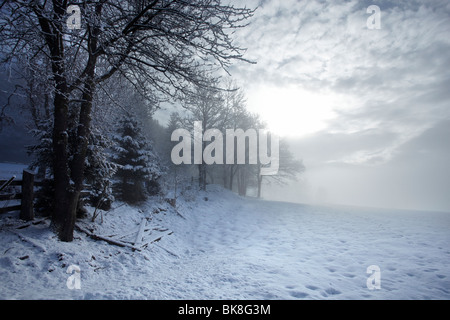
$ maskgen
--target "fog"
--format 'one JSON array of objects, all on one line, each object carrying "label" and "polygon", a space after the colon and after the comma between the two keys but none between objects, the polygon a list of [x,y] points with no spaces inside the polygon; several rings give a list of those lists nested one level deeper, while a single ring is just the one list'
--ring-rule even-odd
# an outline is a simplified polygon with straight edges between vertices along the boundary
[{"label": "fog", "polygon": [[338,204],[390,208],[422,210],[450,211],[450,172],[449,168],[450,158],[450,145],[448,141],[450,134],[450,121],[442,121],[435,127],[428,130],[420,136],[406,143],[396,151],[396,155],[391,160],[384,163],[367,165],[344,163],[340,163],[333,161],[342,154],[341,143],[337,143],[329,135],[321,134],[301,139],[291,139],[290,143],[297,157],[304,159],[306,170],[297,181],[281,186],[271,184],[264,186],[263,195],[264,199],[298,202],[329,204]]},{"label": "fog", "polygon": [[287,138],[295,155],[304,162],[306,170],[296,182],[283,187],[264,185],[263,196],[267,199],[299,202],[330,203],[376,207],[450,211],[450,86],[450,55],[450,4],[446,1],[405,1],[393,3],[380,2],[380,27],[372,29],[366,24],[372,15],[366,9],[374,3],[357,1],[257,1],[260,7],[250,26],[238,34],[248,49],[248,57],[258,61],[256,65],[241,64],[234,68],[233,72],[247,92],[249,109],[259,113],[270,129]]}]

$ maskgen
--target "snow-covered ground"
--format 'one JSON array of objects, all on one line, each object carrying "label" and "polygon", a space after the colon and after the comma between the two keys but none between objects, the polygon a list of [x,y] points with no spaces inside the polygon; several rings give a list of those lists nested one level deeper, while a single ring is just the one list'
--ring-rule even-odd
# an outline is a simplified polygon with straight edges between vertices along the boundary
[{"label": "snow-covered ground", "polygon": [[[209,190],[188,201],[178,198],[178,215],[167,203],[154,199],[137,209],[116,202],[114,209],[104,215],[102,224],[99,216],[93,224],[88,218],[80,224],[104,236],[127,235],[121,240],[133,242],[144,217],[148,218],[143,244],[162,235],[162,239],[138,251],[93,240],[78,230],[72,243],[59,242],[49,227],[48,221],[20,229],[16,214],[7,214],[0,217],[0,299],[450,299],[450,214],[443,213],[320,207],[242,198],[217,186],[209,186]],[[381,280],[379,290],[368,290],[366,268],[371,265],[379,265]],[[76,273],[67,274],[70,265],[79,265],[81,289],[68,289],[67,279]]]}]

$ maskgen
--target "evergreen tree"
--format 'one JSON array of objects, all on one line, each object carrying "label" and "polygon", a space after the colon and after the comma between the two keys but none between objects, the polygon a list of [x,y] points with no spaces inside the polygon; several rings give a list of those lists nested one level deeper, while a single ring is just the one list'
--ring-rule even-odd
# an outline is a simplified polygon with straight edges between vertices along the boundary
[{"label": "evergreen tree", "polygon": [[[78,211],[83,212],[83,202],[89,202],[92,206],[107,210],[114,200],[111,187],[111,180],[116,171],[116,165],[108,160],[107,148],[109,148],[111,144],[99,130],[93,130],[90,134],[88,145],[88,150],[85,162],[85,189],[89,195],[80,198],[80,202],[78,205]],[[47,121],[39,121],[38,128],[30,131],[38,141],[35,145],[27,146],[28,153],[34,156],[30,168],[39,168],[38,179],[43,179],[43,187],[37,199],[37,208],[45,213],[52,210],[54,186],[53,187],[52,154],[52,148],[51,119]],[[71,132],[70,137],[72,140],[74,132]]]},{"label": "evergreen tree", "polygon": [[[36,123],[36,129],[32,129],[30,132],[37,141],[36,144],[27,146],[28,154],[33,156],[30,166],[31,169],[38,168],[38,179],[42,180],[42,187],[36,198],[36,210],[45,216],[49,215],[53,209],[53,198],[54,188],[52,178],[52,170],[51,170],[53,161],[52,144],[53,139],[52,138],[51,128],[53,124],[51,120],[45,121],[41,120]],[[50,177],[47,177],[47,170],[50,171]]]},{"label": "evergreen tree", "polygon": [[148,193],[155,194],[159,192],[159,187],[158,180],[162,174],[162,170],[158,156],[142,134],[138,121],[128,113],[119,123],[119,127],[116,135],[112,138],[116,144],[113,148],[114,152],[113,159],[118,166],[117,175],[120,181],[116,185],[116,190],[120,199],[128,203],[133,204],[146,199]]},{"label": "evergreen tree", "polygon": [[111,142],[97,130],[93,130],[90,135],[90,139],[88,147],[85,165],[85,178],[86,188],[89,193],[88,199],[92,206],[105,210],[109,210],[114,199],[112,188],[112,179],[117,170],[117,165],[109,160],[106,150],[111,146]]}]

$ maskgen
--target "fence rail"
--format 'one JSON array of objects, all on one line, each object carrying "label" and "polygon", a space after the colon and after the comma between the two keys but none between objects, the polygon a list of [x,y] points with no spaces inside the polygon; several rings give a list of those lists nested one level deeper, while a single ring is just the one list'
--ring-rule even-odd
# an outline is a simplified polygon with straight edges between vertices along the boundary
[{"label": "fence rail", "polygon": [[4,194],[0,195],[0,201],[17,200],[21,200],[21,205],[14,205],[0,208],[0,214],[20,210],[20,219],[29,221],[34,219],[33,200],[34,202],[34,186],[39,186],[43,183],[34,181],[34,173],[28,170],[23,170],[22,180],[0,180],[0,185],[4,186],[3,185],[8,182],[8,186],[21,186],[21,193],[12,193]]},{"label": "fence rail", "polygon": [[[9,186],[21,186],[22,184],[22,180],[15,180],[11,181],[8,185]],[[8,180],[0,180],[0,184],[2,184]]]},{"label": "fence rail", "polygon": [[0,201],[13,200],[23,199],[22,198],[22,193],[9,193],[7,194],[0,194]]},{"label": "fence rail", "polygon": [[[0,214],[15,211],[20,211],[20,219],[29,221],[34,219],[34,213],[33,206],[34,198],[36,194],[40,193],[40,190],[34,190],[35,187],[42,187],[45,183],[42,181],[34,181],[35,175],[34,173],[28,170],[23,171],[22,179],[18,179],[12,178],[8,180],[0,180],[0,185],[3,191],[6,187],[13,186],[21,186],[21,192],[10,193],[12,192],[0,194]],[[7,206],[3,206],[2,202],[8,201],[11,200],[20,200],[21,203]],[[86,195],[89,193],[86,191],[82,191],[80,195]]]}]

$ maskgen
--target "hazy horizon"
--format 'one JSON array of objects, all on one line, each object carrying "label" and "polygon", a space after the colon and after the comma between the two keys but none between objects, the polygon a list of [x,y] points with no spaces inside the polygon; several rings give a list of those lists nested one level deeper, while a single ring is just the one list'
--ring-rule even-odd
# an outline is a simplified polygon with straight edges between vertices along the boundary
[{"label": "hazy horizon", "polygon": [[[268,198],[301,202],[305,198],[325,197],[327,202],[367,206],[450,211],[450,171],[448,167],[450,160],[450,73],[448,67],[450,60],[450,3],[446,1],[401,1],[393,3],[386,1],[269,1],[244,1],[248,7],[260,5],[250,25],[237,34],[241,44],[247,48],[247,58],[256,61],[257,65],[239,64],[232,68],[232,75],[245,91],[249,109],[260,114],[271,130],[287,137],[296,156],[304,161],[307,170],[300,178],[304,181],[282,188],[272,188],[266,194]],[[367,8],[374,4],[380,7],[380,29],[369,29],[366,22],[374,13],[367,13]]]}]

